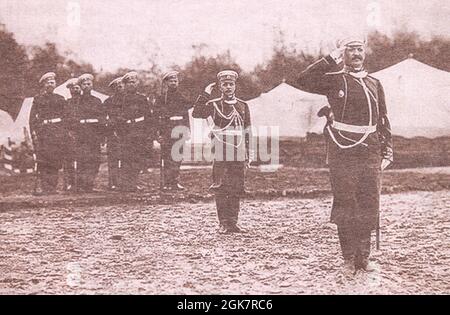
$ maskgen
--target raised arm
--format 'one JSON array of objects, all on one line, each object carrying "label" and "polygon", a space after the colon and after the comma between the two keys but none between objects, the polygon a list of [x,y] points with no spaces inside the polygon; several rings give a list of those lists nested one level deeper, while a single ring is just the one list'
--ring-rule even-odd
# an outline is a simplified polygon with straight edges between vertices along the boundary
[{"label": "raised arm", "polygon": [[308,92],[313,93],[319,94],[326,95],[329,89],[328,79],[326,81],[325,73],[335,71],[338,65],[342,59],[342,49],[337,49],[327,56],[320,59],[308,67],[303,71],[299,75],[297,81],[299,88]]},{"label": "raised arm", "polygon": [[198,118],[205,119],[213,115],[214,111],[213,105],[209,104],[208,105],[210,95],[215,84],[216,83],[211,83],[213,84],[208,85],[203,93],[199,95],[194,105],[193,111],[192,114],[193,118]]}]

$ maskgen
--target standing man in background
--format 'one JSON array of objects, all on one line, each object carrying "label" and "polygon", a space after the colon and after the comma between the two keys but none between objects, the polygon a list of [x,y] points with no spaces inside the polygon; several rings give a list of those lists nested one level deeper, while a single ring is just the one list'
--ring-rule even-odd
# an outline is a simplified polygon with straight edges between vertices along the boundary
[{"label": "standing man in background", "polygon": [[143,169],[148,151],[146,146],[150,134],[154,125],[151,108],[147,97],[138,92],[139,79],[137,73],[133,71],[125,74],[122,80],[124,84],[125,89],[120,111],[114,117],[118,124],[117,130],[120,141],[120,149],[121,155],[120,159],[122,163],[120,189],[123,191],[134,192],[144,190],[138,183],[138,176],[141,169]]},{"label": "standing man in background", "polygon": [[68,99],[64,112],[64,124],[66,128],[66,135],[67,139],[66,144],[66,151],[64,165],[64,175],[65,183],[64,187],[66,191],[71,192],[76,190],[76,174],[77,162],[76,158],[77,146],[75,135],[73,128],[75,124],[71,117],[74,117],[75,113],[78,109],[79,104],[81,96],[81,88],[78,84],[78,78],[72,78],[67,82],[66,86],[69,90],[72,97]]},{"label": "standing man in background", "polygon": [[78,166],[77,170],[78,186],[78,190],[86,192],[93,192],[95,179],[99,170],[101,155],[101,145],[104,133],[103,129],[104,123],[104,114],[101,100],[91,95],[94,77],[90,74],[84,74],[79,77],[78,82],[82,90],[82,94],[79,100],[77,108],[73,112],[71,119],[75,124],[74,128],[76,141],[77,145],[76,150],[76,159]]},{"label": "standing man in background", "polygon": [[162,94],[156,99],[155,106],[155,117],[158,122],[157,126],[158,140],[161,145],[161,189],[166,190],[183,190],[184,188],[179,182],[179,177],[181,161],[173,158],[171,152],[174,143],[180,140],[180,138],[172,137],[172,131],[175,127],[182,126],[189,127],[189,114],[188,112],[192,105],[178,90],[179,80],[177,71],[169,71],[162,77]]},{"label": "standing man in background", "polygon": [[[328,121],[325,131],[329,145],[329,156],[330,176],[333,195],[331,222],[336,223],[344,261],[344,274],[349,275],[354,274],[358,268],[369,272],[375,270],[375,266],[369,263],[371,243],[371,231],[378,229],[381,183],[381,173],[393,160],[392,139],[389,120],[388,119],[383,88],[380,82],[365,71],[364,66],[366,44],[364,38],[352,37],[341,41],[337,49],[330,54],[310,66],[299,75],[298,83],[303,90],[327,96],[330,106],[321,109],[320,114],[326,116]],[[345,64],[341,70],[332,73],[342,60]]]},{"label": "standing man in background", "polygon": [[32,108],[30,114],[30,129],[32,136],[34,149],[36,157],[36,164],[37,180],[34,195],[52,194],[56,193],[58,181],[58,173],[62,166],[65,158],[65,129],[63,125],[63,113],[66,102],[64,97],[53,93],[56,86],[56,75],[52,71],[43,75],[39,81],[41,88],[40,94],[34,97]]},{"label": "standing man in background", "polygon": [[113,93],[109,98],[105,100],[104,105],[107,119],[106,124],[106,137],[107,145],[108,167],[108,188],[113,191],[118,190],[121,164],[120,155],[120,143],[117,128],[117,112],[121,111],[124,94],[124,85],[122,81],[122,77],[119,77],[110,82],[109,86]]}]

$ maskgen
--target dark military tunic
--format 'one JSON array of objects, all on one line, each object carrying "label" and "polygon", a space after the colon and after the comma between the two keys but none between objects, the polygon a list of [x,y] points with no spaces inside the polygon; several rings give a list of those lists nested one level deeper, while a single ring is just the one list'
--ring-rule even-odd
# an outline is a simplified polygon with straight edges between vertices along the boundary
[{"label": "dark military tunic", "polygon": [[384,92],[380,82],[363,71],[353,72],[348,68],[335,72],[330,72],[338,66],[331,56],[326,56],[307,68],[300,76],[298,82],[301,88],[307,91],[327,96],[331,111],[334,115],[335,122],[327,124],[325,132],[329,147],[329,156],[330,176],[333,193],[333,203],[331,215],[331,221],[337,224],[342,249],[344,258],[351,258],[356,254],[359,259],[368,257],[370,250],[370,232],[378,226],[381,180],[381,158],[392,160],[392,140],[389,121],[387,115]]},{"label": "dark military tunic", "polygon": [[64,124],[66,129],[65,158],[64,167],[65,179],[65,183],[66,189],[75,189],[76,187],[75,165],[77,157],[76,155],[77,149],[76,133],[75,131],[77,126],[76,119],[74,115],[79,105],[81,95],[77,95],[68,99],[65,107],[63,116]]},{"label": "dark military tunic", "polygon": [[33,142],[37,160],[37,169],[43,190],[48,192],[55,191],[58,181],[58,171],[62,166],[64,159],[65,129],[63,123],[63,113],[66,102],[61,95],[53,94],[43,94],[35,96],[30,114],[30,129],[33,135]]},{"label": "dark military tunic", "polygon": [[120,150],[120,143],[118,133],[118,122],[115,113],[119,112],[122,108],[123,94],[115,94],[110,97],[106,99],[104,103],[103,102],[105,112],[107,117],[106,126],[107,152],[108,158],[109,182],[109,187],[118,187],[119,183],[119,175],[120,159],[121,155]]},{"label": "dark military tunic", "polygon": [[329,56],[320,60],[306,69],[300,76],[299,83],[302,88],[310,92],[326,95],[336,120],[349,125],[366,126],[371,122],[371,126],[376,126],[376,131],[369,134],[362,143],[351,148],[341,148],[329,137],[333,136],[340,145],[347,146],[356,143],[364,136],[359,133],[337,130],[331,127],[332,133],[326,132],[329,142],[329,162],[334,199],[331,220],[339,225],[348,224],[364,225],[371,229],[376,228],[379,208],[380,180],[380,166],[382,157],[392,160],[392,140],[382,85],[378,80],[368,75],[361,77],[355,76],[347,71],[327,72],[336,67],[335,61]]},{"label": "dark military tunic", "polygon": [[231,227],[235,226],[238,220],[239,206],[240,197],[245,193],[245,162],[248,158],[249,152],[250,131],[251,123],[249,107],[246,103],[238,99],[235,104],[229,104],[220,98],[208,101],[208,96],[205,94],[199,97],[196,103],[192,114],[194,118],[205,118],[212,117],[215,127],[212,133],[212,143],[214,152],[213,173],[213,183],[210,188],[215,192],[219,223],[226,227]]},{"label": "dark military tunic", "polygon": [[164,161],[163,176],[165,185],[172,186],[178,183],[179,172],[181,164],[181,161],[172,159],[171,153],[172,147],[182,136],[172,138],[172,131],[174,127],[183,126],[189,128],[189,110],[193,105],[187,100],[177,91],[168,91],[166,95],[162,95],[157,98],[155,103],[154,114],[158,121],[157,131],[162,138],[161,150],[162,158]]},{"label": "dark military tunic", "polygon": [[81,97],[69,100],[68,106],[65,112],[65,119],[74,138],[75,147],[73,153],[74,159],[77,163],[78,186],[81,190],[90,191],[93,189],[95,179],[99,169],[101,156],[101,144],[103,140],[105,119],[101,100],[91,95],[82,95]]},{"label": "dark military tunic", "polygon": [[122,100],[116,110],[111,115],[111,119],[117,123],[117,132],[119,140],[120,152],[120,159],[122,163],[122,183],[120,184],[124,190],[133,190],[136,188],[139,171],[144,167],[146,156],[148,152],[147,147],[147,143],[151,137],[153,124],[152,117],[152,109],[146,96],[139,93],[125,93]]}]

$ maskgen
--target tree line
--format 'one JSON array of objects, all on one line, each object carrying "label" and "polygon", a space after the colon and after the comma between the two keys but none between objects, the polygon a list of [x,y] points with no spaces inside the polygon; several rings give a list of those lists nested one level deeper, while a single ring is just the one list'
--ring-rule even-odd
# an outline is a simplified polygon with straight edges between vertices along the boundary
[{"label": "tree line", "polygon": [[[13,33],[9,32],[3,27],[0,31],[0,94],[10,97],[22,98],[32,96],[38,93],[39,89],[38,80],[43,73],[50,71],[56,72],[59,83],[86,72],[96,75],[95,89],[109,95],[108,83],[114,78],[131,70],[135,70],[140,73],[142,80],[140,91],[146,95],[155,96],[159,93],[162,70],[155,63],[148,69],[119,69],[113,73],[98,72],[90,63],[76,61],[69,58],[69,53],[62,53],[55,43],[48,42],[40,46],[23,46],[16,41]],[[325,53],[320,50],[316,53],[308,53],[297,49],[292,45],[287,44],[282,33],[274,43],[272,57],[264,63],[258,65],[250,72],[243,71],[239,64],[232,58],[228,51],[214,56],[204,56],[198,53],[194,55],[190,61],[183,65],[174,66],[180,73],[182,80],[180,84],[180,91],[190,99],[194,100],[204,86],[214,80],[217,72],[226,68],[230,68],[240,73],[239,85],[237,95],[246,100],[256,97],[262,93],[267,91],[284,81],[295,86],[295,81],[297,74]],[[424,39],[415,32],[400,30],[390,36],[377,32],[371,33],[368,37],[368,46],[366,67],[369,72],[374,72],[395,64],[411,56],[424,63],[446,71],[450,71],[450,38],[436,36],[430,39]]]}]

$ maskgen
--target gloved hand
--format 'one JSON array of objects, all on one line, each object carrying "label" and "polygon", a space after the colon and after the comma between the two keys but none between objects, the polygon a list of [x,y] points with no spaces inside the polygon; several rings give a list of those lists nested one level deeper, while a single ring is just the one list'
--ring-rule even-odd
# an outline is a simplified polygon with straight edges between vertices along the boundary
[{"label": "gloved hand", "polygon": [[318,117],[326,117],[327,121],[327,122],[331,124],[334,120],[334,115],[330,107],[326,106],[320,109],[318,113]]},{"label": "gloved hand", "polygon": [[393,161],[393,151],[391,147],[385,147],[382,151],[382,157],[381,170],[383,170],[387,168]]},{"label": "gloved hand", "polygon": [[388,159],[382,159],[381,168],[382,171],[386,169],[391,163],[392,162]]},{"label": "gloved hand", "polygon": [[211,95],[212,91],[213,90],[215,85],[216,85],[216,83],[212,83],[210,84],[206,87],[204,91],[205,91],[206,94]]},{"label": "gloved hand", "polygon": [[343,57],[344,53],[346,47],[344,46],[339,46],[339,44],[338,43],[338,47],[331,52],[330,55],[331,57],[336,63],[337,64],[341,63],[343,61]]}]

